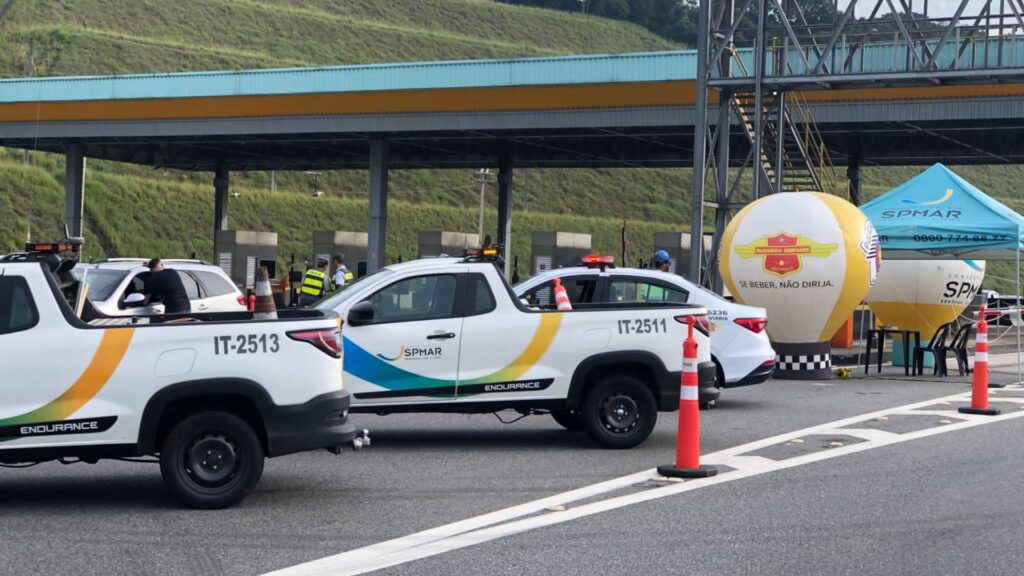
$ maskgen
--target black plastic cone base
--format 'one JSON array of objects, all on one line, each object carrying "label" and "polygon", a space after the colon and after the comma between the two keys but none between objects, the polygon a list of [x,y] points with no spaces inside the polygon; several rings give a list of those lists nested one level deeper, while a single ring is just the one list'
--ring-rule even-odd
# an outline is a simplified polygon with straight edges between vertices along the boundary
[{"label": "black plastic cone base", "polygon": [[989,383],[988,386],[989,389],[994,389],[1005,388],[1006,386],[1005,384],[991,383]]},{"label": "black plastic cone base", "polygon": [[700,466],[697,468],[677,468],[673,465],[665,465],[657,467],[657,472],[663,476],[677,478],[703,478],[717,475],[717,468]]},{"label": "black plastic cone base", "polygon": [[995,416],[1001,413],[1000,409],[996,408],[981,409],[969,407],[958,407],[958,412],[966,414],[983,415]]}]

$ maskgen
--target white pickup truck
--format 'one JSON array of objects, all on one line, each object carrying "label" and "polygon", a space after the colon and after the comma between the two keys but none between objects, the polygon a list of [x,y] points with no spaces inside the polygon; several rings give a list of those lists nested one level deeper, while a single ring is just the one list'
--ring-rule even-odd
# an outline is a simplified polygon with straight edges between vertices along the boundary
[{"label": "white pickup truck", "polygon": [[79,299],[80,283],[70,274],[75,262],[74,253],[60,252],[76,246],[38,245],[28,252],[0,260],[0,365],[3,371],[3,394],[0,400],[0,466],[17,466],[50,460],[94,462],[100,459],[158,455],[163,477],[171,493],[189,507],[222,508],[240,502],[260,480],[265,458],[321,448],[337,451],[344,444],[359,442],[356,429],[347,421],[350,397],[342,387],[339,317],[317,311],[280,312],[280,320],[253,321],[249,312],[152,318],[146,323],[116,326],[85,323],[70,305]]},{"label": "white pickup truck", "polygon": [[659,411],[678,410],[682,351],[689,316],[696,316],[701,388],[713,390],[715,368],[711,359],[705,308],[684,304],[586,305],[569,312],[533,309],[517,298],[488,255],[474,257],[425,259],[390,266],[349,286],[316,304],[317,308],[337,311],[345,317],[344,344],[344,378],[353,396],[352,411],[380,413],[411,412],[485,413],[514,408],[525,414],[550,413],[558,423],[569,429],[584,430],[602,447],[629,448],[642,442],[652,431]]}]

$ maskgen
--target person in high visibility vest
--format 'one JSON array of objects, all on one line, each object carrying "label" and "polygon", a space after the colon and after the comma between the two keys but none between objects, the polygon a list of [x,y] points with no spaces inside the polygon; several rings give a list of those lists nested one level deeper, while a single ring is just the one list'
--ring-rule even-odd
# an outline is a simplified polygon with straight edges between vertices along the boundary
[{"label": "person in high visibility vest", "polygon": [[318,258],[316,264],[316,268],[310,268],[305,273],[300,290],[299,299],[299,307],[305,308],[311,305],[318,300],[331,292],[333,288],[333,284],[327,273],[328,261],[324,258]]},{"label": "person in high visibility vest", "polygon": [[335,267],[335,274],[334,278],[335,290],[339,290],[354,280],[354,275],[344,264],[344,259],[343,255],[335,254],[332,259]]}]

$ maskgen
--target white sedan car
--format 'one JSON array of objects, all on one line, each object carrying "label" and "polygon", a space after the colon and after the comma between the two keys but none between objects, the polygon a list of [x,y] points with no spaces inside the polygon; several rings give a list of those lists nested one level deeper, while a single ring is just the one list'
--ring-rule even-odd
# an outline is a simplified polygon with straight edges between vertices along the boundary
[{"label": "white sedan car", "polygon": [[677,302],[700,305],[706,308],[712,325],[711,344],[712,357],[717,367],[716,385],[724,389],[766,382],[774,370],[775,354],[766,331],[767,318],[765,309],[732,302],[675,274],[648,269],[626,268],[610,268],[604,259],[592,258],[593,265],[548,270],[515,286],[515,294],[533,306],[554,308],[553,279],[560,278],[573,305],[601,302],[620,302],[624,304],[656,301]]}]

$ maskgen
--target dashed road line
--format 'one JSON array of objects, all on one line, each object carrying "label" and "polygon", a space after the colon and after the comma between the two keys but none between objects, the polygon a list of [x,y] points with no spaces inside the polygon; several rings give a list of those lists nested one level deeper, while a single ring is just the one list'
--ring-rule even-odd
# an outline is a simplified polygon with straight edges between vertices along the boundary
[{"label": "dashed road line", "polygon": [[[702,464],[730,468],[716,476],[682,482],[656,482],[662,486],[588,502],[572,508],[571,503],[588,500],[638,484],[660,479],[655,470],[647,470],[380,543],[272,572],[265,576],[337,576],[362,574],[421,559],[536,529],[563,523],[591,515],[684,493],[702,488],[914,440],[1022,417],[1024,411],[1012,411],[996,416],[983,416],[960,414],[952,410],[914,410],[939,403],[970,400],[969,392],[859,415],[755,441],[702,456]],[[823,449],[781,460],[756,456],[749,453],[804,437],[831,434],[857,437],[863,441]],[[856,423],[901,414],[924,414],[955,417],[952,422],[901,434],[872,429],[856,428]]]}]

